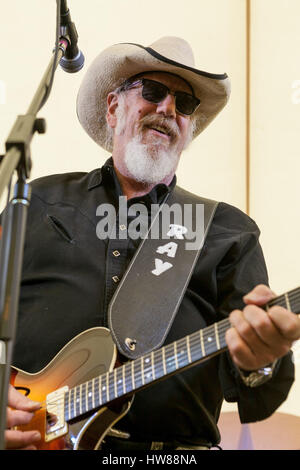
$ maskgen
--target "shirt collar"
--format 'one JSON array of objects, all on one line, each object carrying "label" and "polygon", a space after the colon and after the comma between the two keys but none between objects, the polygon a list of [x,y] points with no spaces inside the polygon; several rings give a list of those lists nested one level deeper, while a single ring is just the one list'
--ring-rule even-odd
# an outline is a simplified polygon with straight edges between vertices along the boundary
[{"label": "shirt collar", "polygon": [[[112,157],[110,157],[101,168],[95,170],[90,173],[88,180],[88,191],[102,185],[108,184],[108,179],[111,184],[111,177],[115,181],[117,193],[119,191],[121,196],[121,189],[116,175],[114,170]],[[136,202],[136,199],[140,201],[143,200],[147,203],[148,202],[153,204],[157,203],[161,203],[167,193],[172,192],[176,184],[176,176],[175,174],[169,186],[163,183],[158,184],[147,194],[141,197],[132,199],[132,202]]]}]

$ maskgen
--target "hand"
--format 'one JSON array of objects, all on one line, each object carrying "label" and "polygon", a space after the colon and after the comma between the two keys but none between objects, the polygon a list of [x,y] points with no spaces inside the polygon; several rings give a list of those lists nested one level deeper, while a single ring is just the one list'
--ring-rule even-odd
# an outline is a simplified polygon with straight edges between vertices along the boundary
[{"label": "hand", "polygon": [[[7,428],[11,428],[18,425],[27,424],[32,419],[34,412],[40,408],[40,404],[29,399],[19,392],[11,385],[9,385],[7,416]],[[38,431],[25,431],[9,429],[5,431],[5,439],[6,449],[12,449],[35,450],[36,448],[34,444],[42,438]]]},{"label": "hand", "polygon": [[276,296],[266,285],[258,285],[248,294],[243,299],[247,306],[242,310],[235,310],[228,316],[232,326],[226,333],[226,340],[230,354],[234,362],[240,369],[249,370],[256,370],[263,367],[288,353],[294,341],[300,338],[300,317],[282,307],[276,306],[271,307],[267,313],[259,307],[268,302]]}]

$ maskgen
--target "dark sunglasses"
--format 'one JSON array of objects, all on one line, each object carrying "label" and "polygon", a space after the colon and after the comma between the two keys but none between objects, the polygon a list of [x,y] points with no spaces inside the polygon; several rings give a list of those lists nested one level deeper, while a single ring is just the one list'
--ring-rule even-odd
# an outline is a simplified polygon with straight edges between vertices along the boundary
[{"label": "dark sunglasses", "polygon": [[122,90],[126,90],[131,89],[140,85],[142,86],[142,95],[144,99],[152,103],[158,104],[166,98],[168,94],[175,96],[176,111],[182,114],[187,115],[191,115],[196,109],[200,105],[200,100],[193,95],[185,92],[179,91],[173,92],[165,85],[159,82],[149,79],[143,78],[127,84],[125,83],[121,89]]}]

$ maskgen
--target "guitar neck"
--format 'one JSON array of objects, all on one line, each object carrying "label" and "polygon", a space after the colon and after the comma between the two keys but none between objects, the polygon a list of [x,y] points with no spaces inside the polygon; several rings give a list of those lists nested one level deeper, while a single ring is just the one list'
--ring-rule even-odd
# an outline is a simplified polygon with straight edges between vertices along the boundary
[{"label": "guitar neck", "polygon": [[[227,318],[194,333],[132,361],[73,388],[65,393],[65,421],[72,421],[109,403],[116,399],[130,394],[178,372],[200,363],[227,349],[225,335],[231,324]],[[300,313],[300,287],[273,299],[262,307],[267,311],[271,306],[278,305],[284,307],[296,314]]]}]

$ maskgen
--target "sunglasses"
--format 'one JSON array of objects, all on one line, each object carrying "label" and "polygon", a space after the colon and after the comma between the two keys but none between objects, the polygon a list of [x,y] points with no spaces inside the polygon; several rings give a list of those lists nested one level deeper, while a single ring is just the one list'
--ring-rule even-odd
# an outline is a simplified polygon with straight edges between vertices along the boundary
[{"label": "sunglasses", "polygon": [[168,94],[175,96],[175,100],[176,110],[180,113],[186,115],[191,115],[196,109],[200,105],[200,100],[193,95],[185,92],[179,91],[173,92],[165,85],[159,82],[149,79],[143,78],[133,82],[123,85],[122,90],[126,90],[134,88],[141,85],[142,87],[142,95],[145,100],[153,103],[157,104],[161,102],[166,98]]}]

